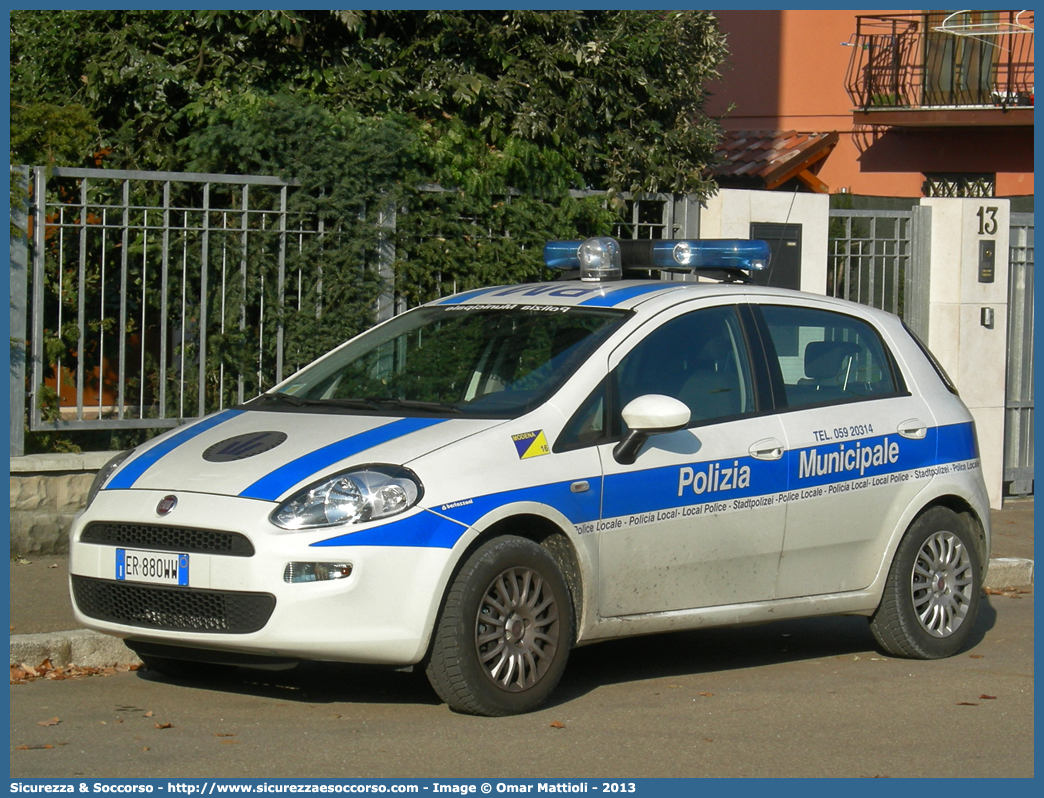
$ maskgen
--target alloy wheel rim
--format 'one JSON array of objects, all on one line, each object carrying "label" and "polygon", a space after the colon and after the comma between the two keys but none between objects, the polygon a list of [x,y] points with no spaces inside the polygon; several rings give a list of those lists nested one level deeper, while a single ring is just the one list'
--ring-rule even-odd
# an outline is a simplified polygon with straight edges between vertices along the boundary
[{"label": "alloy wheel rim", "polygon": [[554,660],[559,643],[560,629],[559,608],[551,587],[538,572],[530,568],[516,567],[504,570],[488,586],[479,605],[475,629],[475,645],[483,672],[497,687],[510,692],[520,692],[536,685],[544,676]]},{"label": "alloy wheel rim", "polygon": [[923,543],[915,559],[911,582],[911,592],[914,610],[922,628],[932,636],[938,638],[946,638],[955,633],[965,621],[973,598],[974,580],[971,557],[966,547],[953,532],[941,531],[933,534]]}]

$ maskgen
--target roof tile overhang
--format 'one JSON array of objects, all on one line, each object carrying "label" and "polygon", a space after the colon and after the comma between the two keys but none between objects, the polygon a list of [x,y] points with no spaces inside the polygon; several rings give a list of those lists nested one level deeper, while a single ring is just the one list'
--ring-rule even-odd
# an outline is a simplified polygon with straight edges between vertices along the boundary
[{"label": "roof tile overhang", "polygon": [[723,161],[711,170],[711,174],[719,184],[726,187],[730,185],[754,186],[770,190],[777,188],[795,177],[814,192],[828,194],[829,188],[810,169],[826,158],[838,143],[838,132],[822,133],[770,130],[748,130],[744,131],[726,131],[718,151]]}]

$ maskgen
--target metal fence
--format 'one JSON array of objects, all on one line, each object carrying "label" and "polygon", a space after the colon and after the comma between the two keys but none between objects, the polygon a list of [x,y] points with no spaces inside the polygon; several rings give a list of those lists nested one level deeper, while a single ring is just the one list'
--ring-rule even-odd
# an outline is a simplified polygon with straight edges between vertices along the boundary
[{"label": "metal fence", "polygon": [[1012,214],[1010,229],[1010,266],[1009,279],[1005,421],[1004,479],[1011,494],[1022,495],[1033,492],[1034,446],[1034,223],[1032,214]]},{"label": "metal fence", "polygon": [[[110,170],[34,168],[31,206],[31,379],[29,429],[56,428],[165,427],[243,399],[263,383],[283,378],[283,325],[280,313],[268,314],[266,304],[301,303],[301,285],[307,276],[287,273],[287,251],[324,232],[321,225],[289,216],[286,206],[290,186],[277,178]],[[253,372],[230,374],[220,361],[214,374],[208,374],[208,354],[233,332],[258,354]],[[208,401],[208,380],[216,383]]]},{"label": "metal fence", "polygon": [[902,316],[915,331],[927,335],[927,314],[928,304],[930,207],[916,207],[909,211],[865,210],[834,209],[830,211],[827,289],[829,295],[882,309]]},{"label": "metal fence", "polygon": [[854,105],[864,109],[952,107],[1000,107],[1033,108],[1034,91],[1034,11],[989,10],[954,12],[934,11],[857,16],[845,86]]},{"label": "metal fence", "polygon": [[[26,231],[33,245],[26,249],[24,236],[12,235],[12,341],[30,340],[28,358],[12,349],[12,454],[21,454],[25,369],[29,368],[28,426],[31,431],[170,427],[248,399],[276,383],[305,362],[284,347],[284,330],[297,314],[323,315],[324,292],[323,257],[302,254],[310,242],[324,245],[340,234],[314,215],[292,214],[289,200],[297,186],[274,177],[58,168],[48,171],[39,167],[32,169],[27,220],[12,213],[12,223]],[[628,211],[613,234],[633,238],[663,238],[697,235],[698,205],[695,198],[655,195],[625,199]],[[390,211],[376,215],[377,243],[366,266],[374,266],[381,286],[372,317],[381,321],[407,307],[394,288],[396,214]]]}]

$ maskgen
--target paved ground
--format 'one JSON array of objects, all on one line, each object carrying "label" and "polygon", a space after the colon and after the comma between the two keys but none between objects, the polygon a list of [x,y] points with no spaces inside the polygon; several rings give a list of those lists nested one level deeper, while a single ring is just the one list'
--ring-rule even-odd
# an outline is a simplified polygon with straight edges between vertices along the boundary
[{"label": "paved ground", "polygon": [[[984,599],[970,648],[951,659],[928,662],[893,659],[879,654],[864,618],[823,618],[609,641],[576,650],[554,700],[542,711],[517,718],[485,719],[456,715],[441,704],[422,676],[356,666],[310,663],[279,674],[236,670],[230,677],[178,682],[147,671],[60,680],[40,679],[10,686],[10,773],[12,777],[402,777],[605,778],[737,776],[872,777],[1032,777],[1034,773],[1033,602],[1031,592],[994,591]],[[75,626],[68,600],[66,557],[40,557],[11,564],[12,657],[18,641],[41,639],[51,645]],[[1033,558],[1033,499],[1012,502],[993,516],[994,558]]]},{"label": "paved ground", "polygon": [[[17,560],[10,563],[10,634],[17,635],[73,630],[77,628],[69,601],[69,557],[47,556]],[[1034,499],[1029,498],[1006,501],[1003,509],[992,512],[993,540],[992,558],[1016,558],[1034,560]]]},{"label": "paved ground", "polygon": [[925,662],[882,657],[863,618],[836,617],[669,634],[600,643],[574,651],[562,682],[547,708],[529,715],[494,720],[452,714],[419,676],[363,667],[311,663],[279,674],[239,670],[226,678],[180,683],[146,671],[57,681],[43,679],[10,686],[10,776],[15,777],[129,777],[180,778],[301,777],[532,778],[579,777],[621,780],[643,777],[1033,777],[1034,769],[1033,601],[1029,594],[989,595],[981,606],[970,648],[953,658]]},{"label": "paved ground", "polygon": [[991,524],[993,539],[991,557],[1034,559],[1034,499],[1030,498],[1006,500],[1004,509],[991,511]]}]

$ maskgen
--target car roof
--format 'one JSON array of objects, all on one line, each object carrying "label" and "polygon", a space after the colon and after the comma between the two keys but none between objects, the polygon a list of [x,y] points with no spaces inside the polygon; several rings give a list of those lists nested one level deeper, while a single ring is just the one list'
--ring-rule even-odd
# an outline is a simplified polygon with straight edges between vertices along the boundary
[{"label": "car roof", "polygon": [[736,296],[786,299],[799,304],[834,305],[839,311],[875,314],[874,309],[844,300],[822,295],[744,283],[696,282],[647,279],[600,282],[585,282],[574,280],[497,286],[470,290],[430,302],[427,306],[487,306],[492,307],[537,306],[592,308],[611,308],[623,310],[635,310],[644,305],[643,310],[659,310],[672,305],[704,297]]}]

